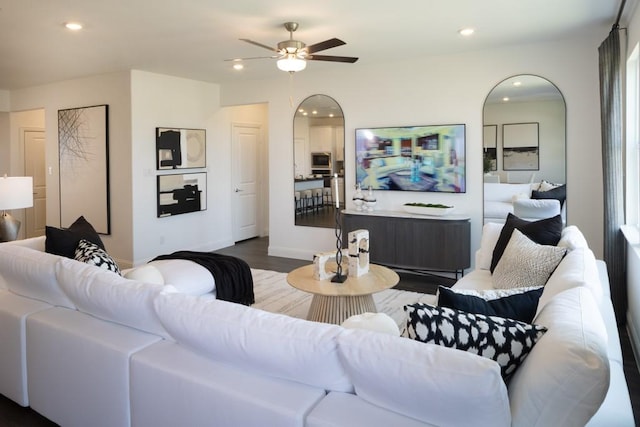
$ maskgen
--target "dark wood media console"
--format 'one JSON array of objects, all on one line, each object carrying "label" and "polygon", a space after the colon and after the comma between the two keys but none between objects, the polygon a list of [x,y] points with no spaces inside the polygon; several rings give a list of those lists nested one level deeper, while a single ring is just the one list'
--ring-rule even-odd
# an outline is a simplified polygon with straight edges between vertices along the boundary
[{"label": "dark wood media console", "polygon": [[468,217],[457,215],[442,217],[421,216],[389,211],[376,211],[368,213],[347,210],[342,212],[343,218],[343,241],[348,247],[347,236],[350,231],[361,229],[369,230],[370,240],[369,244],[370,262],[402,269],[437,272],[454,272],[456,276],[465,274],[463,270],[470,267],[470,222]]}]

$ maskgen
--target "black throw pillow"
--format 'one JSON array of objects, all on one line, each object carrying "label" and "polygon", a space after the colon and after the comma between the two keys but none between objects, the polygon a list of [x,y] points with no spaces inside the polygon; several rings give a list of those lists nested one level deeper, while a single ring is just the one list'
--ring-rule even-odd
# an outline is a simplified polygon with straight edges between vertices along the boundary
[{"label": "black throw pillow", "polygon": [[554,199],[559,200],[561,207],[563,206],[566,199],[566,185],[561,185],[557,187],[547,191],[532,191],[531,199]]},{"label": "black throw pillow", "polygon": [[535,316],[539,299],[542,294],[544,288],[540,287],[536,289],[491,300],[486,300],[477,296],[458,293],[444,286],[439,286],[438,306],[446,307],[476,314],[482,314],[488,316],[495,316],[507,318],[531,324]]},{"label": "black throw pillow", "polygon": [[80,241],[84,239],[95,244],[104,250],[105,247],[100,237],[91,224],[81,215],[68,229],[63,229],[47,226],[45,232],[46,236],[45,245],[45,251],[48,253],[64,256],[68,258],[74,259],[76,249]]},{"label": "black throw pillow", "polygon": [[493,251],[492,259],[490,267],[491,274],[493,273],[498,262],[502,256],[514,230],[517,229],[530,239],[538,244],[556,246],[561,237],[563,225],[562,219],[560,215],[535,221],[527,221],[509,213]]}]

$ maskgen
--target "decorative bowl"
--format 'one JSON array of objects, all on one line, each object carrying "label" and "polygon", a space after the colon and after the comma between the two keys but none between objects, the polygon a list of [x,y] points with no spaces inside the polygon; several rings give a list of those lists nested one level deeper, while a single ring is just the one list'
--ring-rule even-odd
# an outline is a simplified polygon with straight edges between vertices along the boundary
[{"label": "decorative bowl", "polygon": [[450,214],[454,210],[454,206],[448,206],[438,207],[430,206],[410,205],[404,204],[403,208],[405,212],[413,214],[425,215],[434,216],[444,216]]}]

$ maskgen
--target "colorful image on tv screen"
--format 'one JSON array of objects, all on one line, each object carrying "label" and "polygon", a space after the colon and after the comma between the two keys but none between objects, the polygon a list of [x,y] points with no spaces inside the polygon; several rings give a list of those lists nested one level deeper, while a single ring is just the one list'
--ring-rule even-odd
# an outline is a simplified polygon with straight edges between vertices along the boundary
[{"label": "colorful image on tv screen", "polygon": [[448,125],[416,126],[370,128],[356,129],[355,141],[356,151],[356,182],[364,189],[384,190],[462,193],[466,192],[465,177],[465,124]]}]

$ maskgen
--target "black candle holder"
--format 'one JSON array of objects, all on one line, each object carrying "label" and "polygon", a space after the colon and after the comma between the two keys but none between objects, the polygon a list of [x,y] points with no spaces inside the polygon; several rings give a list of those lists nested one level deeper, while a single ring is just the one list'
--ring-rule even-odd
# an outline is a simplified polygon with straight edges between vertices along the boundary
[{"label": "black candle holder", "polygon": [[348,277],[342,273],[342,229],[340,213],[340,210],[337,206],[335,209],[335,220],[336,224],[335,228],[336,242],[336,258],[337,268],[335,276],[331,280],[331,282],[338,283],[344,283]]}]

